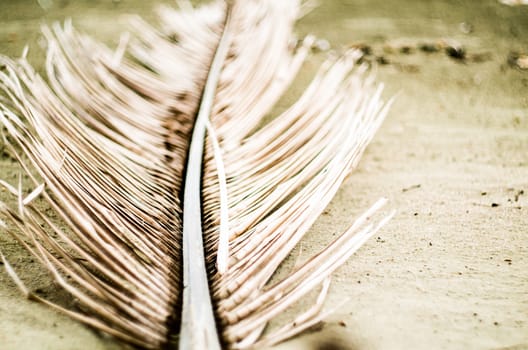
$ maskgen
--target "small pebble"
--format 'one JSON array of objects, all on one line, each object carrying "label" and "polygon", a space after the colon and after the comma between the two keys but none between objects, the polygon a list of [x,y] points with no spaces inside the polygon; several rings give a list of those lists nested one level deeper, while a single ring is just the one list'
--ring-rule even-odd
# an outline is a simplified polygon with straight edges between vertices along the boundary
[{"label": "small pebble", "polygon": [[403,54],[408,54],[412,53],[413,49],[410,45],[404,45],[400,47],[400,52]]},{"label": "small pebble", "polygon": [[460,46],[447,46],[445,50],[447,55],[452,58],[455,59],[460,60],[464,60],[466,57],[466,52],[464,48]]},{"label": "small pebble", "polygon": [[312,47],[313,50],[323,52],[330,50],[331,47],[329,42],[327,40],[323,39],[320,39],[316,40]]},{"label": "small pebble", "polygon": [[438,52],[440,49],[438,45],[437,44],[425,43],[421,43],[418,48],[423,52],[430,53]]},{"label": "small pebble", "polygon": [[378,56],[376,59],[376,60],[379,64],[384,65],[390,64],[390,62],[386,57],[382,56]]},{"label": "small pebble", "polygon": [[349,47],[359,49],[364,55],[368,55],[372,54],[372,50],[371,46],[368,45],[363,43],[355,43],[357,44],[353,44]]},{"label": "small pebble", "polygon": [[507,62],[511,67],[516,68],[523,70],[524,70],[528,69],[528,56],[527,54],[523,54],[516,52],[510,52],[508,56]]},{"label": "small pebble", "polygon": [[517,59],[517,67],[518,67],[522,69],[528,69],[528,57],[527,55],[523,55]]}]

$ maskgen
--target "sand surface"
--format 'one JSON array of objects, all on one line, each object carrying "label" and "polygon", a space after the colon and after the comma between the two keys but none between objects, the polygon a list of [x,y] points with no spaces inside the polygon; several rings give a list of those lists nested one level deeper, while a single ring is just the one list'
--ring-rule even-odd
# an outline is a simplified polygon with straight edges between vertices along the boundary
[{"label": "sand surface", "polygon": [[[380,196],[386,196],[397,213],[394,219],[335,274],[326,308],[339,307],[319,329],[279,346],[293,349],[320,342],[321,348],[330,348],[329,340],[346,348],[365,349],[528,349],[528,73],[507,64],[511,51],[528,52],[528,7],[509,7],[494,1],[438,1],[326,0],[298,24],[299,33],[313,33],[330,41],[333,47],[363,44],[371,48],[367,60],[382,62],[377,67],[378,79],[386,84],[385,97],[398,96],[387,120],[366,153],[356,172],[352,175],[302,244],[301,259],[318,250]],[[26,41],[38,48],[40,24],[71,17],[77,26],[111,43],[121,25],[117,20],[125,13],[138,13],[151,19],[153,4],[137,0],[107,1],[53,1],[48,11],[43,10],[36,1],[0,0],[0,54],[19,55]],[[0,265],[0,350],[120,349],[119,344],[47,308],[23,298]],[[56,287],[33,259],[4,232],[0,232],[0,248],[30,288],[52,300],[69,303],[68,296]],[[425,52],[419,48],[424,43],[433,45],[455,41],[465,49],[465,60],[452,58],[445,51]],[[18,169],[10,158],[3,154],[0,160],[0,178],[16,183]],[[305,78],[319,60],[316,56],[306,67]],[[35,63],[39,61],[38,49],[33,53]]]}]

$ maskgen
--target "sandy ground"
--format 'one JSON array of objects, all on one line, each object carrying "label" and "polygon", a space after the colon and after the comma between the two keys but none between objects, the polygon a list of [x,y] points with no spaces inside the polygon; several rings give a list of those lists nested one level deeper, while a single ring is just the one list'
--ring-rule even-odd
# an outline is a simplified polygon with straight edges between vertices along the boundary
[{"label": "sandy ground", "polygon": [[[310,32],[329,39],[333,46],[367,44],[373,53],[366,58],[384,63],[377,66],[379,80],[386,84],[386,97],[399,94],[386,122],[367,151],[362,162],[303,243],[301,257],[306,257],[342,230],[364,209],[381,196],[387,196],[398,214],[379,235],[371,240],[335,274],[327,307],[340,307],[318,330],[304,335],[278,347],[290,349],[319,344],[319,348],[390,349],[528,349],[528,72],[513,68],[507,62],[511,51],[528,51],[528,7],[507,7],[494,1],[460,2],[356,0],[327,1],[299,23],[299,33]],[[120,349],[118,344],[47,308],[23,299],[0,265],[0,349]],[[77,25],[104,38],[115,32],[115,18],[122,13],[150,13],[151,4],[141,6],[141,1],[95,2],[54,1],[50,11],[41,10],[36,1],[0,0],[0,53],[18,55],[25,42],[38,43],[38,28],[41,22],[72,16]],[[68,296],[59,291],[31,258],[4,233],[0,232],[0,247],[31,288],[53,300],[68,302]],[[450,57],[443,51],[427,53],[418,48],[424,43],[436,44],[441,39],[455,40],[466,49],[465,61]],[[18,171],[10,159],[4,156],[0,161],[0,177],[15,182]],[[314,66],[307,64],[307,73]]]}]

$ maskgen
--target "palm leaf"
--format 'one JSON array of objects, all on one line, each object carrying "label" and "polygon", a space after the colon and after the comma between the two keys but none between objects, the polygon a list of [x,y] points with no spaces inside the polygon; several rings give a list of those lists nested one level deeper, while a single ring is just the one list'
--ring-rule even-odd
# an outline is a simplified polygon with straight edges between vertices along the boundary
[{"label": "palm leaf", "polygon": [[[296,44],[291,31],[303,8],[295,1],[250,0],[231,3],[216,2],[196,9],[182,1],[178,10],[166,8],[160,11],[161,25],[157,30],[135,17],[133,34],[124,34],[115,52],[76,30],[69,24],[42,29],[49,43],[46,62],[47,83],[32,69],[26,59],[0,58],[0,87],[6,97],[0,100],[0,119],[6,131],[4,141],[36,187],[30,193],[3,180],[0,184],[14,196],[13,206],[0,202],[0,211],[12,225],[8,231],[50,271],[57,283],[79,300],[82,311],[69,310],[29,292],[2,255],[7,270],[27,296],[56,308],[79,320],[131,344],[146,348],[162,348],[181,323],[180,348],[243,348],[273,344],[294,335],[321,320],[321,310],[331,274],[389,219],[372,224],[368,218],[385,203],[381,199],[333,242],[280,280],[270,284],[271,277],[319,216],[357,163],[391,105],[381,102],[381,89],[363,66],[357,64],[360,53],[353,51],[328,59],[297,102],[266,125],[259,127],[297,74],[315,39],[308,37]],[[267,323],[320,284],[322,288],[314,306],[281,329],[262,334]],[[60,225],[46,216],[37,202],[42,198],[64,223]]]}]

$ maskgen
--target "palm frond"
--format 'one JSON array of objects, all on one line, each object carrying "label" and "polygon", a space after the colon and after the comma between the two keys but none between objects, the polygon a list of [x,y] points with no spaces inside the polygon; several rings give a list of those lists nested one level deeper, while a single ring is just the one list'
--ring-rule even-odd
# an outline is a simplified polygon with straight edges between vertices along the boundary
[{"label": "palm frond", "polygon": [[[23,203],[16,210],[3,205],[1,211],[14,222],[22,234],[14,234],[53,274],[58,283],[77,298],[90,315],[71,313],[77,318],[124,340],[144,347],[157,348],[167,340],[171,323],[177,323],[181,292],[181,245],[182,211],[180,196],[189,135],[205,78],[219,27],[214,15],[222,12],[220,3],[196,11],[189,8],[175,13],[162,32],[143,24],[126,57],[118,57],[106,47],[83,35],[76,33],[71,26],[43,28],[48,44],[46,67],[49,84],[36,74],[25,59],[14,61],[3,57],[0,64],[5,68],[0,75],[1,87],[10,100],[1,104],[0,118],[10,137],[8,144],[36,185],[46,184],[42,196],[71,229],[66,233],[29,201],[23,201],[21,191],[4,184]],[[73,283],[68,282],[65,276],[71,276]]]},{"label": "palm frond", "polygon": [[[351,246],[374,233],[380,226],[362,226],[359,221],[338,240],[311,261],[300,267],[274,286],[266,286],[269,279],[326,207],[344,179],[356,165],[362,153],[386,114],[388,106],[380,101],[381,87],[376,87],[370,78],[365,78],[365,67],[355,67],[359,52],[349,52],[342,57],[329,59],[299,100],[273,121],[255,133],[251,133],[288,86],[306,55],[312,38],[308,38],[298,47],[293,49],[289,43],[293,41],[292,28],[298,14],[298,5],[294,2],[269,3],[264,7],[261,2],[249,1],[231,10],[231,26],[225,29],[244,34],[234,36],[226,67],[219,80],[219,88],[210,117],[213,131],[210,135],[205,160],[203,183],[204,231],[214,305],[222,327],[222,340],[234,347],[244,348],[252,344],[269,321],[314,287],[324,281],[344,256],[348,257],[356,249],[345,249],[339,242],[348,241]],[[228,217],[227,238],[222,232],[222,223]],[[269,335],[264,342],[280,339],[274,335]],[[227,215],[222,218],[222,207],[226,208]],[[310,321],[318,320],[316,314]],[[308,319],[301,327],[307,327]]]},{"label": "palm frond", "polygon": [[[167,8],[160,11],[161,26],[157,29],[133,17],[133,34],[123,34],[115,51],[74,30],[70,23],[42,29],[49,43],[46,64],[47,82],[34,72],[26,59],[0,58],[0,88],[8,98],[0,99],[0,120],[8,134],[3,139],[36,187],[27,196],[21,186],[0,182],[14,196],[13,206],[0,202],[0,211],[14,226],[9,232],[52,273],[55,280],[78,300],[83,312],[65,309],[29,292],[9,266],[8,272],[29,297],[59,309],[77,319],[129,343],[146,348],[161,348],[181,322],[180,348],[246,348],[273,344],[300,332],[325,317],[321,312],[331,274],[390,218],[372,224],[369,219],[385,202],[380,200],[330,244],[279,281],[270,284],[272,276],[322,212],[355,166],[391,106],[381,100],[382,86],[377,86],[365,66],[356,64],[360,54],[354,50],[328,59],[296,103],[263,127],[258,127],[292,82],[309,53],[314,40],[311,36],[299,42],[292,36],[294,23],[304,11],[299,1],[246,0],[226,4],[220,1],[195,9],[182,0],[179,11]],[[323,286],[314,306],[278,330],[262,334],[268,322],[318,286]],[[50,219],[34,201],[42,197],[63,221],[66,229]]]}]

